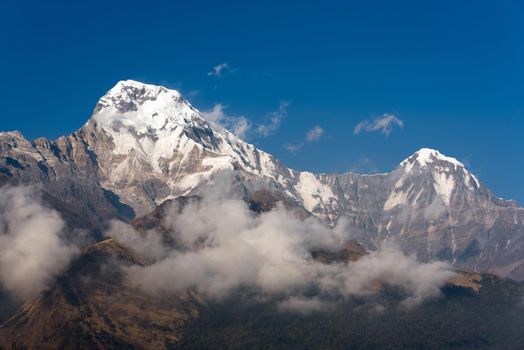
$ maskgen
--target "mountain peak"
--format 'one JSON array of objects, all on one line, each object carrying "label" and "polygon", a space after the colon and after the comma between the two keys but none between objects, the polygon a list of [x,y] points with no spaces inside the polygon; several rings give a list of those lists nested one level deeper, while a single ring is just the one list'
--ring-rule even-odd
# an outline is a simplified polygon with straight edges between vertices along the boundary
[{"label": "mountain peak", "polygon": [[416,163],[420,168],[427,168],[431,165],[441,162],[447,163],[455,169],[460,168],[465,168],[464,164],[454,158],[446,156],[437,150],[429,148],[422,148],[403,161],[401,162],[400,166],[406,169],[406,171],[410,171]]},{"label": "mountain peak", "polygon": [[172,129],[177,125],[184,125],[188,123],[198,115],[198,111],[192,107],[190,103],[184,99],[178,91],[161,86],[153,85],[131,80],[124,80],[119,82],[104,95],[98,102],[91,119],[95,121],[101,128],[118,130],[122,127],[132,129],[138,133],[143,134],[151,130]]},{"label": "mountain peak", "polygon": [[[481,188],[481,184],[475,176],[467,170],[461,162],[454,158],[446,156],[436,150],[428,148],[422,148],[406,159],[399,166],[403,171],[403,175],[395,186],[399,188],[405,185],[406,178],[423,175],[422,176],[431,179],[435,192],[439,195],[446,206],[450,205],[454,190],[459,183],[471,191],[476,191]],[[392,208],[391,204],[396,204],[399,196],[397,195],[390,198],[386,204],[385,208]]]},{"label": "mountain peak", "polygon": [[167,93],[176,96],[177,98],[181,98],[181,94],[177,90],[169,89],[163,86],[159,85],[148,84],[141,82],[133,80],[121,80],[116,83],[114,87],[109,90],[106,96],[125,98],[129,98],[131,99],[146,96],[154,97],[162,93]]},{"label": "mountain peak", "polygon": [[[180,162],[186,158],[203,162],[201,173],[209,174],[216,169],[233,168],[233,162],[241,162],[250,167],[260,155],[255,148],[242,142],[229,134],[218,131],[202,117],[201,113],[182,97],[178,91],[130,80],[119,82],[100,99],[95,110],[86,127],[108,137],[111,142],[110,153],[120,157],[124,155],[128,162],[120,162],[121,166],[114,173],[119,179],[134,171],[137,166],[153,169],[155,176],[173,171],[174,176],[181,176],[182,172]],[[198,183],[198,177],[188,179],[190,185],[185,185],[178,181],[177,188],[189,188],[192,183]],[[252,152],[250,164],[245,158],[248,151]],[[204,150],[211,152],[212,156],[205,159]],[[145,175],[141,172],[136,172],[137,178]]]},{"label": "mountain peak", "polygon": [[116,85],[107,92],[99,101],[94,113],[106,107],[114,107],[120,112],[124,113],[130,111],[137,110],[138,106],[148,101],[155,101],[161,96],[165,95],[175,101],[182,101],[182,96],[178,91],[169,89],[163,86],[148,84],[132,80],[123,80],[116,83]]}]

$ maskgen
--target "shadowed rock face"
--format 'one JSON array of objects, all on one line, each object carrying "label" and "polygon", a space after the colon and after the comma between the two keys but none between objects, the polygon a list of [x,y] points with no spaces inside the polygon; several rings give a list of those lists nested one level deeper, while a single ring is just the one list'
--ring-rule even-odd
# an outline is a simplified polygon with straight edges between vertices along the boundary
[{"label": "shadowed rock face", "polygon": [[302,212],[302,216],[314,215],[331,226],[344,217],[347,228],[366,249],[371,250],[387,238],[397,240],[404,252],[415,253],[422,260],[442,259],[451,261],[457,268],[481,272],[491,272],[520,279],[524,277],[524,210],[514,202],[499,199],[459,162],[434,150],[422,149],[405,160],[392,173],[371,175],[348,174],[315,174],[295,171],[284,166],[272,156],[243,141],[231,133],[209,122],[176,91],[132,81],[122,81],[100,99],[90,120],[76,132],[52,141],[43,138],[28,142],[19,132],[0,133],[0,184],[34,184],[46,193],[50,204],[58,209],[72,226],[89,230],[95,241],[100,239],[108,219],[117,218],[127,221],[150,212],[166,200],[203,193],[213,182],[218,173],[231,172],[235,182],[234,191],[243,198],[250,198],[253,210],[267,211],[277,200]]}]

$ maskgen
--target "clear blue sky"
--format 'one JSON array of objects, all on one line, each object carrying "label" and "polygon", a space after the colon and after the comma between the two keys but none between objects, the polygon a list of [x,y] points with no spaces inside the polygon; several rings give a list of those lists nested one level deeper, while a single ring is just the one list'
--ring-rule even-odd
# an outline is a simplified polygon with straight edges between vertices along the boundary
[{"label": "clear blue sky", "polygon": [[[291,101],[277,133],[266,138],[251,134],[248,140],[279,157],[287,166],[321,172],[370,171],[389,171],[403,159],[421,147],[435,148],[466,163],[474,173],[500,196],[524,202],[523,172],[524,166],[524,1],[518,1],[305,1],[164,1],[39,1],[1,0],[0,5],[0,130],[20,129],[29,139],[44,136],[52,138],[76,130],[88,119],[98,98],[118,80],[133,79],[179,89],[199,109],[208,110],[218,103],[227,105],[227,114],[247,117],[255,124],[264,122],[282,101]],[[403,122],[403,129],[396,125],[387,136],[379,131],[354,133],[355,126],[362,120],[370,120],[389,113]],[[325,131],[315,142],[306,141],[306,133],[317,124]],[[229,67],[216,76],[207,74],[217,65],[226,62]],[[283,145],[303,145],[298,152],[290,153]]]}]

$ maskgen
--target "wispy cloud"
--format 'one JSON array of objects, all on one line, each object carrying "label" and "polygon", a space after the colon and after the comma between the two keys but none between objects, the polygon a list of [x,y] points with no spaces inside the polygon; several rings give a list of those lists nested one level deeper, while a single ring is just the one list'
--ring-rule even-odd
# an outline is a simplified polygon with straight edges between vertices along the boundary
[{"label": "wispy cloud", "polygon": [[298,144],[294,144],[290,143],[285,144],[284,147],[288,152],[292,153],[296,153],[300,151],[304,145],[305,142],[315,142],[319,140],[324,134],[324,129],[318,125],[316,125],[306,133],[305,137],[305,141]]},{"label": "wispy cloud", "polygon": [[306,137],[307,141],[312,142],[316,141],[320,139],[324,133],[324,129],[318,125],[317,125],[311,129],[311,130],[307,132]]},{"label": "wispy cloud", "polygon": [[403,128],[404,124],[402,120],[391,114],[383,114],[382,116],[378,117],[373,120],[364,120],[360,122],[355,126],[354,130],[354,134],[358,134],[362,131],[369,132],[380,131],[382,134],[389,135],[392,131],[395,126]]},{"label": "wispy cloud", "polygon": [[209,110],[201,112],[203,118],[215,125],[227,129],[240,138],[245,139],[249,136],[260,137],[266,137],[275,134],[279,129],[282,119],[287,115],[287,108],[290,102],[286,101],[281,101],[279,104],[278,110],[271,112],[266,115],[266,122],[262,124],[255,124],[255,128],[253,122],[243,115],[239,116],[234,116],[226,114],[227,106],[221,103],[215,104],[213,108]]},{"label": "wispy cloud", "polygon": [[264,137],[270,136],[276,133],[279,128],[281,124],[282,119],[287,115],[287,109],[290,103],[289,101],[280,101],[278,110],[273,112],[269,114],[268,119],[269,117],[268,123],[259,125],[256,129],[258,135]]},{"label": "wispy cloud", "polygon": [[241,138],[246,138],[248,132],[251,128],[251,123],[246,117],[242,116],[234,116],[226,115],[224,110],[228,107],[222,104],[218,103],[210,110],[202,112],[202,116],[208,121],[215,124],[227,129],[237,136]]},{"label": "wispy cloud", "polygon": [[230,70],[230,68],[227,62],[223,62],[225,63],[221,63],[213,67],[211,71],[206,74],[209,76],[215,76],[219,77],[222,76],[223,73]]},{"label": "wispy cloud", "polygon": [[299,144],[288,144],[290,143],[286,144],[285,143],[284,147],[288,152],[292,153],[296,153],[300,151],[303,145],[303,143]]},{"label": "wispy cloud", "polygon": [[200,90],[194,89],[195,90],[191,90],[184,92],[184,96],[190,99],[198,96],[202,93],[201,92]]}]

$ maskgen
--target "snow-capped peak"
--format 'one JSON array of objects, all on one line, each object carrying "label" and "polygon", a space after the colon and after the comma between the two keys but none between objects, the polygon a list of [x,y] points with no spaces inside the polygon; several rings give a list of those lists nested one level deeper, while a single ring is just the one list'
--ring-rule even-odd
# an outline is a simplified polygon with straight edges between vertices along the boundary
[{"label": "snow-capped peak", "polygon": [[437,150],[428,148],[422,148],[406,159],[401,162],[400,166],[406,169],[406,171],[410,171],[416,163],[420,168],[428,168],[432,164],[439,162],[444,162],[451,166],[455,169],[460,168],[465,168],[463,163],[454,158],[445,156]]},{"label": "snow-capped peak", "polygon": [[169,89],[163,86],[148,84],[132,80],[123,80],[118,82],[114,87],[110,89],[102,99],[119,100],[125,100],[131,102],[138,102],[150,99],[154,99],[159,95],[164,93],[170,95],[176,99],[180,99],[181,95],[177,90]]},{"label": "snow-capped peak", "polygon": [[[280,165],[272,156],[243,141],[228,131],[210,123],[176,91],[163,87],[128,80],[119,82],[100,99],[94,112],[86,127],[102,133],[111,140],[110,153],[124,160],[114,169],[110,169],[114,183],[127,178],[129,172],[133,172],[137,166],[142,167],[139,176],[144,176],[146,168],[154,170],[152,176],[164,177],[175,188],[192,189],[202,176],[207,177],[218,170],[241,168],[250,173],[274,179],[279,176]],[[181,180],[186,168],[193,169],[196,173]]]},{"label": "snow-capped peak", "polygon": [[118,130],[123,127],[127,129],[133,129],[138,135],[163,130],[171,131],[177,126],[190,124],[192,120],[202,121],[198,111],[192,107],[188,101],[184,100],[179,92],[165,87],[152,85],[131,80],[120,81],[100,99],[91,118],[100,127],[107,130],[109,129]]},{"label": "snow-capped peak", "polygon": [[436,193],[440,196],[445,205],[449,205],[451,200],[454,189],[458,183],[462,183],[467,188],[473,191],[479,189],[481,185],[477,178],[466,169],[463,163],[454,158],[445,156],[437,150],[426,148],[422,148],[403,161],[400,165],[404,175],[400,178],[394,188],[402,188],[407,179],[414,175],[430,176]]}]

